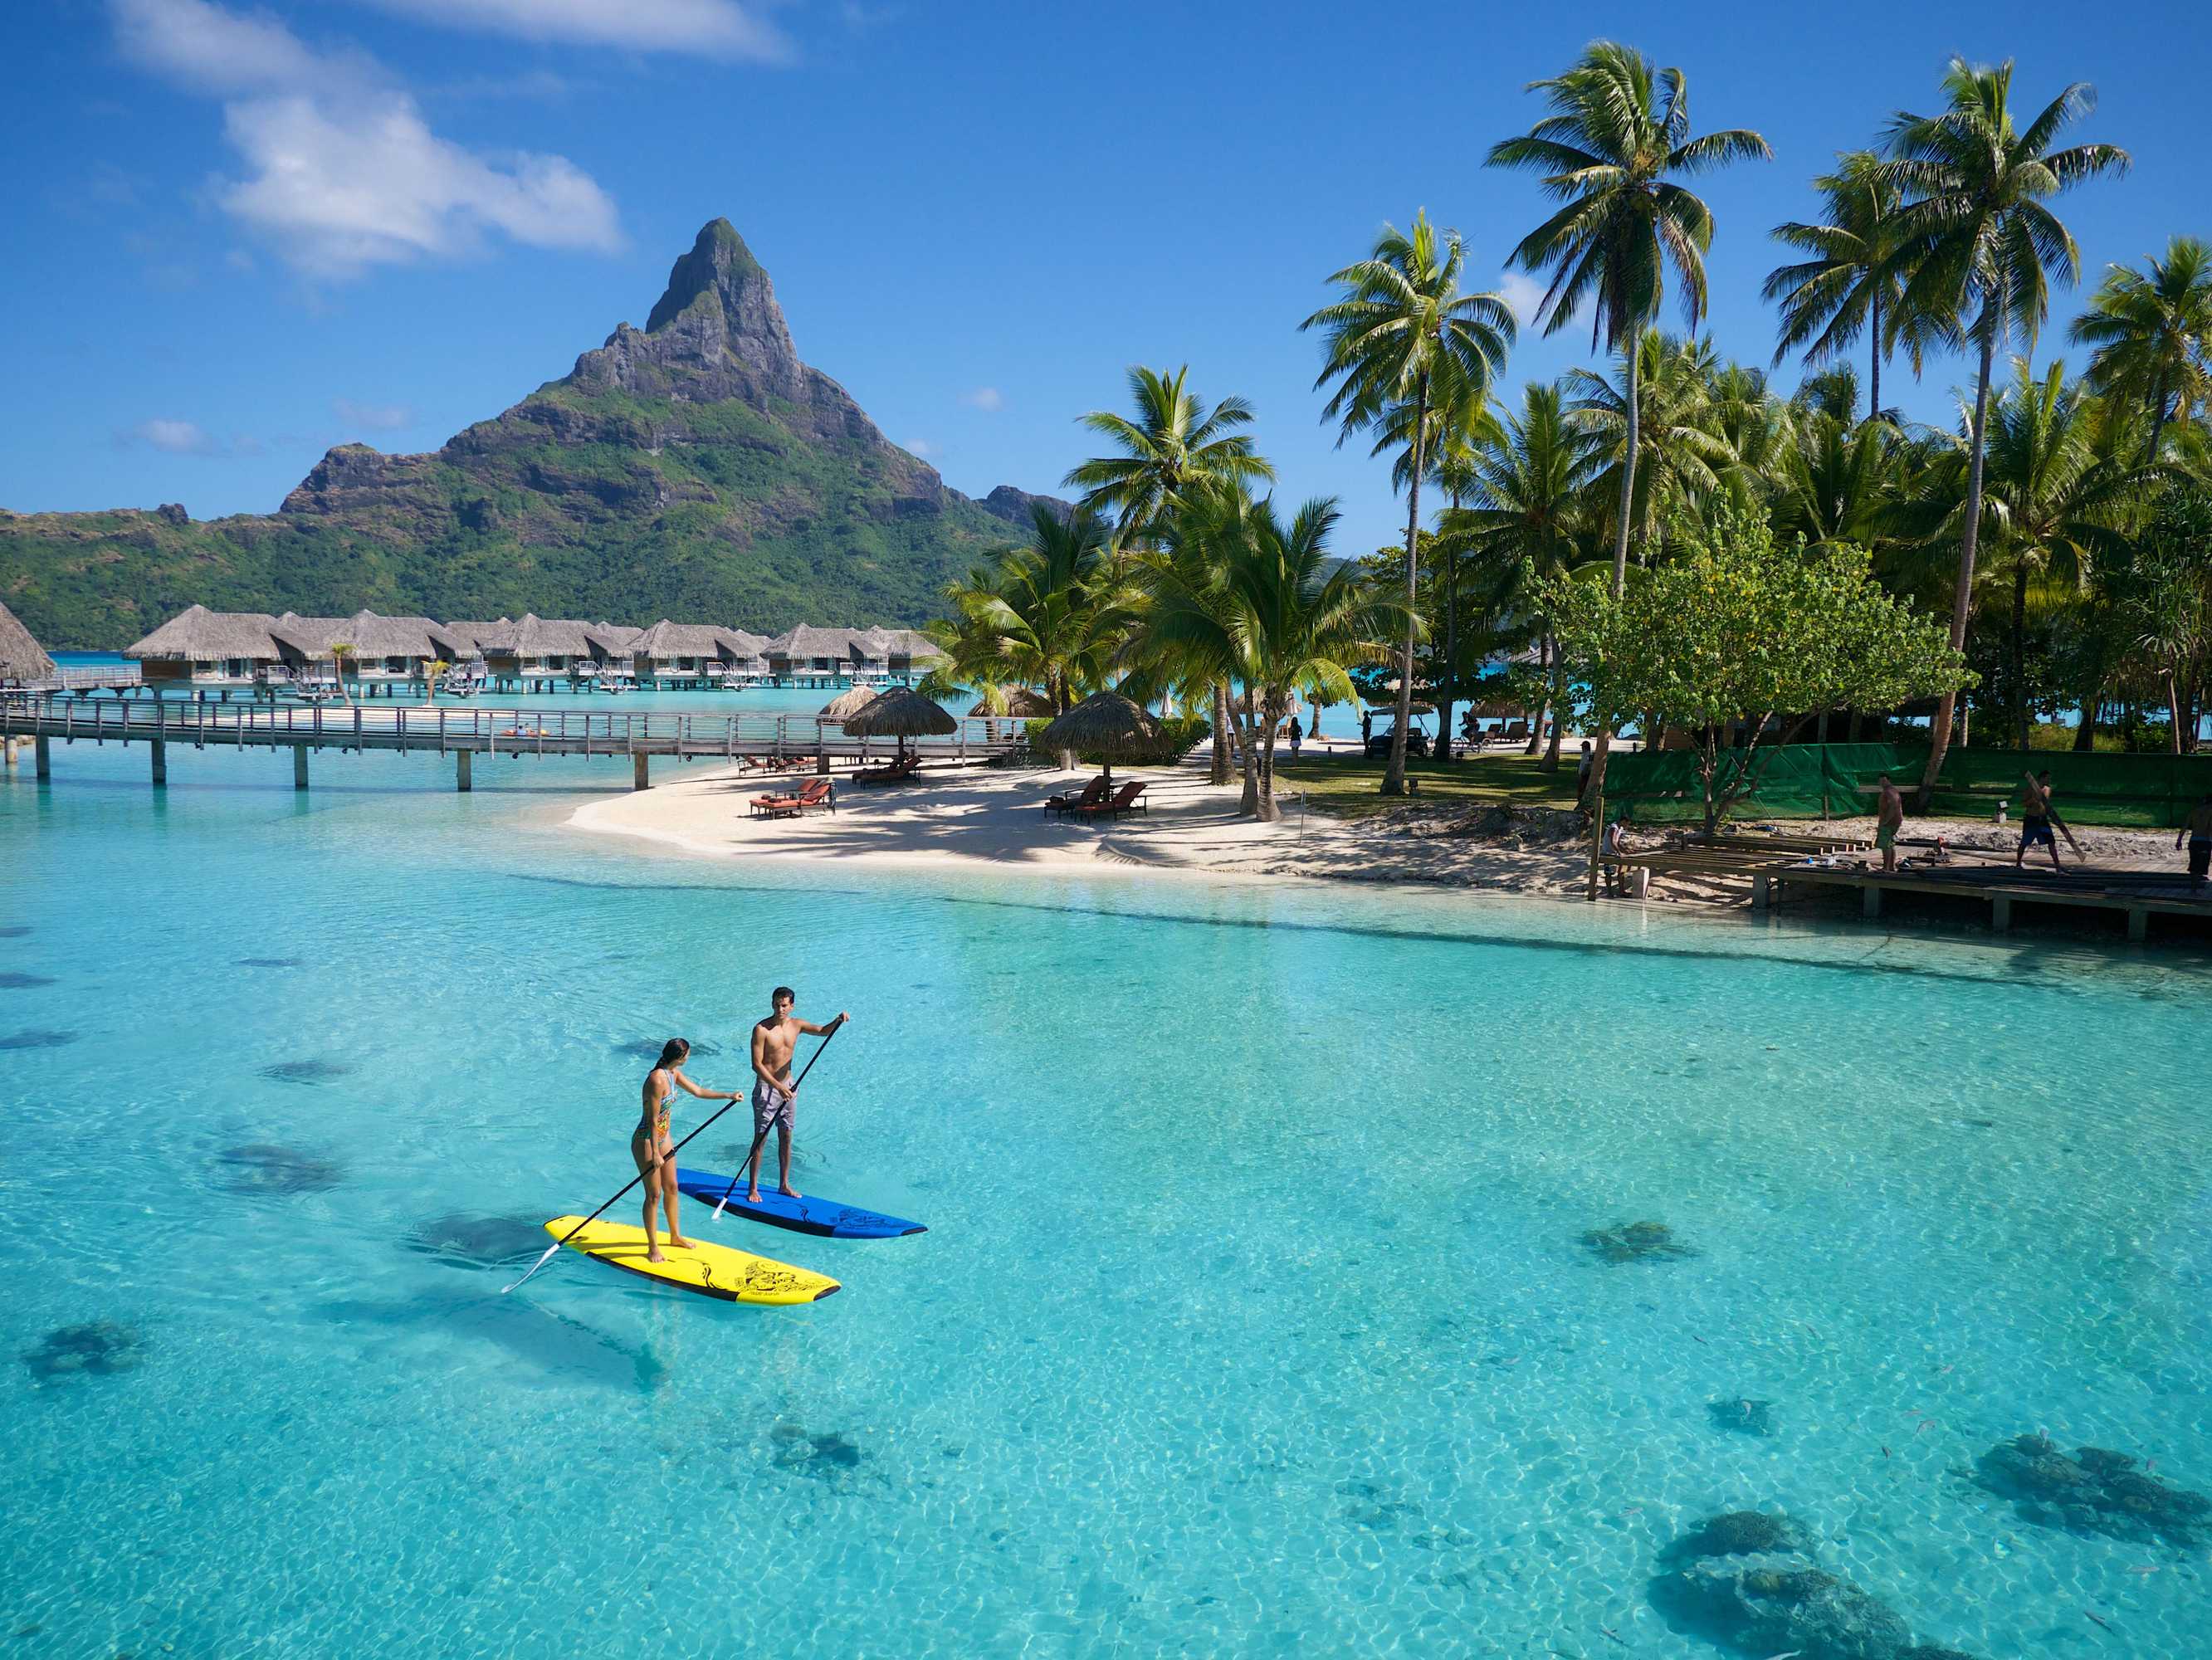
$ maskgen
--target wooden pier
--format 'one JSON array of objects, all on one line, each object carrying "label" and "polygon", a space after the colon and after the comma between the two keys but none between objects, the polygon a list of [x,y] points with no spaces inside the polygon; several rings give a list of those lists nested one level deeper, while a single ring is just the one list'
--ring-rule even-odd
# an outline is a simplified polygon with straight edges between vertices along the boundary
[{"label": "wooden pier", "polygon": [[[457,789],[470,790],[476,756],[556,756],[630,761],[634,788],[648,788],[651,759],[806,762],[817,772],[884,760],[896,747],[891,739],[849,737],[839,722],[798,714],[601,712],[539,709],[194,703],[12,695],[0,700],[0,734],[12,766],[18,741],[31,742],[38,778],[51,778],[54,743],[141,744],[149,748],[152,783],[166,784],[170,747],[289,750],[295,788],[308,787],[308,756],[324,751],[359,753],[374,750],[454,757]],[[971,716],[950,736],[908,740],[907,749],[928,762],[952,763],[988,759],[1025,745],[1026,732],[1021,721]]]}]

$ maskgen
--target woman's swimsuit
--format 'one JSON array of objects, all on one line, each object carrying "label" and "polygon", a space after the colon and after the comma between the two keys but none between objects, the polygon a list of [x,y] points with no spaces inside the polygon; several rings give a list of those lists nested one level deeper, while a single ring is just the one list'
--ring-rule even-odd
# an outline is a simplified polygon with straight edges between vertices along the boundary
[{"label": "woman's swimsuit", "polygon": [[654,1151],[659,1152],[660,1141],[667,1137],[670,1128],[671,1107],[675,1091],[673,1085],[652,1109],[653,1123],[650,1128],[642,1122],[633,1134],[633,1141],[650,1136]]}]

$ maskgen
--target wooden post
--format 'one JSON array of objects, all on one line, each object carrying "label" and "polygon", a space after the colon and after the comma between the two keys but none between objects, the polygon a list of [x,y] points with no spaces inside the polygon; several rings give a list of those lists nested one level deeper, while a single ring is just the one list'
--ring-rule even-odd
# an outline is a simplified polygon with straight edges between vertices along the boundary
[{"label": "wooden post", "polygon": [[634,778],[633,786],[635,791],[643,791],[650,787],[648,774],[648,753],[642,749],[633,751]]},{"label": "wooden post", "polygon": [[166,742],[164,738],[157,736],[149,741],[151,761],[151,782],[157,787],[165,787],[167,782]]},{"label": "wooden post", "polygon": [[51,750],[48,737],[39,735],[33,739],[35,778],[44,781],[51,779]]},{"label": "wooden post", "polygon": [[1993,932],[2004,933],[2008,931],[2011,924],[2012,899],[2010,896],[1999,894],[1992,896],[1991,907],[1991,926]]},{"label": "wooden post", "polygon": [[305,745],[295,745],[293,748],[293,769],[295,790],[304,791],[309,787],[309,764],[307,750]]},{"label": "wooden post", "polygon": [[2132,942],[2142,943],[2147,940],[2148,912],[2146,908],[2134,907],[2127,910],[2128,939]]},{"label": "wooden post", "polygon": [[1863,889],[1863,916],[1869,920],[1878,919],[1881,913],[1881,889],[1869,884]]},{"label": "wooden post", "polygon": [[457,789],[459,793],[471,793],[472,789],[472,768],[473,751],[465,748],[454,751],[457,764]]},{"label": "wooden post", "polygon": [[1751,909],[1755,911],[1765,911],[1771,908],[1772,879],[1767,873],[1753,873],[1752,884]]}]

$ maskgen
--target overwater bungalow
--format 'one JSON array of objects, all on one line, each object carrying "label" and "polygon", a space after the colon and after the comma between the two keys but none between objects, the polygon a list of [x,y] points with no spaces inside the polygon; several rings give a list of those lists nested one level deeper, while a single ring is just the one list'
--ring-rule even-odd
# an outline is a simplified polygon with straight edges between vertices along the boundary
[{"label": "overwater bungalow", "polygon": [[711,677],[719,681],[727,673],[724,656],[724,631],[712,625],[679,623],[665,618],[639,632],[632,646],[632,662],[641,686],[669,682],[703,682]]},{"label": "overwater bungalow", "polygon": [[438,655],[457,666],[483,657],[481,641],[514,628],[513,621],[503,617],[492,622],[433,622],[428,629],[433,643],[438,648]]},{"label": "overwater bungalow", "polygon": [[856,684],[886,679],[890,673],[890,660],[891,637],[888,631],[878,628],[848,630],[848,673]]},{"label": "overwater bungalow", "polygon": [[842,678],[849,672],[851,663],[851,629],[825,629],[801,624],[769,641],[766,648],[770,672],[780,679],[823,680]]},{"label": "overwater bungalow", "polygon": [[592,660],[592,647],[588,634],[592,625],[576,620],[544,619],[527,612],[520,620],[480,640],[480,648],[493,676],[503,678],[529,680],[567,677],[578,660]]},{"label": "overwater bungalow", "polygon": [[890,674],[909,678],[926,670],[930,661],[944,657],[942,648],[925,633],[913,629],[887,629],[880,631],[886,638],[886,664]]},{"label": "overwater bungalow", "polygon": [[21,686],[50,680],[58,675],[57,664],[4,604],[0,604],[0,686]]},{"label": "overwater bungalow", "polygon": [[271,631],[279,620],[268,613],[216,613],[197,603],[125,649],[124,655],[140,662],[143,680],[151,687],[171,685],[223,689],[252,687],[282,666],[283,654]]},{"label": "overwater bungalow", "polygon": [[726,629],[718,630],[721,637],[726,683],[735,684],[750,684],[767,678],[769,672],[769,650],[770,639],[740,629]]}]

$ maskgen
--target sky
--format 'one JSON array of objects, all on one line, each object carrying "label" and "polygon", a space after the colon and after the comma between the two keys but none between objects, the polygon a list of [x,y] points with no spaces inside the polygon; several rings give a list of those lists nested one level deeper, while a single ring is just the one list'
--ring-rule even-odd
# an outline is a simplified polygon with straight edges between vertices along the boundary
[{"label": "sky", "polygon": [[[2212,236],[2201,111],[2212,8],[2155,1],[2110,11],[1988,4],[1510,8],[1401,1],[1374,16],[1320,3],[951,3],[872,0],[28,0],[0,10],[0,206],[10,231],[0,271],[9,384],[0,428],[0,506],[20,512],[181,503],[196,517],[272,509],[331,445],[426,451],[567,371],[624,319],[639,325],[703,222],[726,216],[770,272],[803,358],[842,383],[887,433],[972,496],[1004,483],[1048,492],[1091,450],[1078,417],[1125,404],[1127,367],[1188,365],[1201,395],[1246,397],[1284,497],[1339,496],[1345,553],[1402,538],[1387,464],[1322,421],[1319,344],[1297,324],[1330,297],[1324,278],[1421,209],[1466,240],[1468,288],[1501,289],[1527,314],[1536,290],[1504,261],[1545,208],[1534,179],[1483,167],[1486,149],[1541,113],[1526,83],[1565,68],[1589,39],[1618,38],[1686,72],[1694,127],[1751,126],[1775,151],[1702,184],[1716,217],[1709,327],[1723,352],[1764,366],[1776,336],[1759,287],[1783,255],[1769,229],[1814,211],[1810,179],[1902,109],[1930,110],[1946,58],[2016,58],[2019,103],[2039,107],[2072,78],[2094,82],[2100,104],[2076,133],[2128,148],[2133,171],[2060,198],[2083,256],[2082,289],[2058,295],[2036,361],[2064,352],[2064,325],[2107,262],[2138,262],[2178,233]],[[1589,361],[1588,335],[1525,327],[1502,392]],[[1968,367],[1937,360],[1917,386],[1899,365],[1884,394],[1917,419],[1945,420]]]}]

